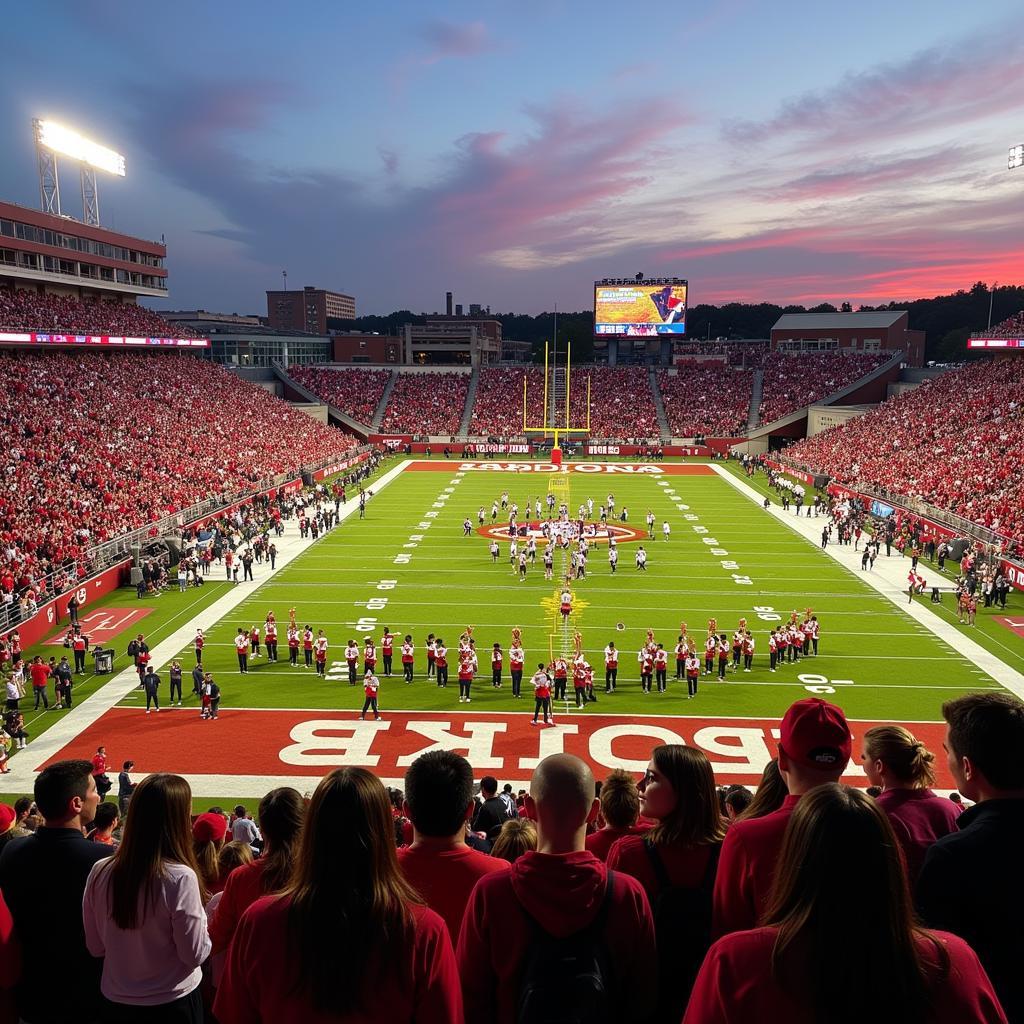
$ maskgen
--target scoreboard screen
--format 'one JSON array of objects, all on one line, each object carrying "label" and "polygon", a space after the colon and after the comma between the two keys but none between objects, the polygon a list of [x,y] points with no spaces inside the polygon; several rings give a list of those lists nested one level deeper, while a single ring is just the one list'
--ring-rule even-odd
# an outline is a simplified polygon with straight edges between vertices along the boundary
[{"label": "scoreboard screen", "polygon": [[968,349],[982,349],[987,350],[1010,349],[1024,349],[1024,337],[980,338],[969,338],[967,345]]},{"label": "scoreboard screen", "polygon": [[687,294],[687,282],[659,283],[651,281],[633,284],[595,284],[595,335],[653,336],[658,335],[684,335],[686,330]]}]

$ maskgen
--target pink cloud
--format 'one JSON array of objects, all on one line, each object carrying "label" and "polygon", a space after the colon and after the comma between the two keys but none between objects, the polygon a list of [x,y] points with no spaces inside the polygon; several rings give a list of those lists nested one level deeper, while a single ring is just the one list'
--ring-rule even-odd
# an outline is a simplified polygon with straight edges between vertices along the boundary
[{"label": "pink cloud", "polygon": [[899,64],[885,64],[866,71],[845,76],[829,90],[805,94],[784,102],[776,114],[762,121],[740,120],[728,122],[723,130],[727,139],[740,144],[764,143],[776,138],[794,136],[809,145],[836,144],[905,136],[910,133],[953,124],[962,126],[1003,112],[1024,109],[1024,65],[1020,25],[974,39],[957,39],[947,45],[922,51]]}]

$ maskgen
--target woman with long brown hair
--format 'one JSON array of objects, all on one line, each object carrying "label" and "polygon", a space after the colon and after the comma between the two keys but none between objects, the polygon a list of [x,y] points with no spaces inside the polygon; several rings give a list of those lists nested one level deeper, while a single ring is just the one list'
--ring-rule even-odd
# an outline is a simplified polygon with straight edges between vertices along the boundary
[{"label": "woman with long brown hair", "polygon": [[780,772],[777,757],[767,762],[763,770],[761,779],[757,786],[753,799],[735,820],[747,820],[763,817],[776,811],[781,807],[788,793],[787,785]]},{"label": "woman with long brown hair", "polygon": [[641,816],[657,823],[644,835],[628,835],[615,842],[607,856],[607,868],[634,876],[645,888],[654,915],[660,971],[672,983],[660,985],[657,1020],[678,1024],[691,986],[711,940],[711,912],[713,888],[724,830],[713,772],[705,753],[695,748],[678,744],[655,746],[646,772],[638,784]]},{"label": "woman with long brown hair", "polygon": [[341,768],[322,778],[310,802],[291,882],[281,895],[260,898],[244,915],[231,942],[214,1009],[221,1024],[300,1024],[345,1020],[415,1021],[427,1024],[459,1024],[462,1019],[461,991],[452,947],[443,919],[424,905],[399,870],[388,795],[380,780],[363,768]]},{"label": "woman with long brown hair", "polygon": [[83,920],[89,953],[104,960],[101,987],[106,1002],[101,1019],[106,1022],[203,1022],[203,1011],[199,990],[201,967],[211,950],[204,905],[206,901],[192,847],[190,786],[181,776],[160,773],[149,776],[136,786],[120,846],[111,858],[96,863],[89,876],[83,902]]},{"label": "woman with long brown hair", "polygon": [[306,815],[305,800],[294,788],[281,787],[268,792],[260,802],[257,813],[260,831],[264,839],[263,856],[227,875],[222,897],[210,919],[210,933],[215,952],[226,950],[243,913],[260,897],[282,891],[290,882]]},{"label": "woman with long brown hair", "polygon": [[960,809],[949,800],[938,796],[930,788],[935,782],[933,753],[905,727],[897,725],[884,725],[871,728],[864,735],[862,758],[865,773],[870,783],[883,789],[877,800],[887,815],[903,851],[910,883],[915,884],[928,849],[937,839],[956,831]]},{"label": "woman with long brown hair", "polygon": [[873,799],[860,791],[831,782],[811,790],[797,802],[787,828],[763,928],[729,934],[713,945],[698,975],[683,1024],[786,1020],[790,1024],[855,1024],[882,1019],[908,1024],[991,1024],[1006,1020],[987,975],[970,946],[952,934],[922,930],[914,921],[910,896],[896,840],[886,816]]}]

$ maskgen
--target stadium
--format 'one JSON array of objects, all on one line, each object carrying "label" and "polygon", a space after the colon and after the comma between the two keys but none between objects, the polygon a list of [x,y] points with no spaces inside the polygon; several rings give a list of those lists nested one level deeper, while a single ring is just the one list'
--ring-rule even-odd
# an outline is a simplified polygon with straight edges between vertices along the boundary
[{"label": "stadium", "polygon": [[[1024,792],[974,761],[972,774],[943,753],[954,726],[943,707],[982,695],[1017,724],[976,725],[985,743],[1016,742],[1024,709],[1024,309],[970,337],[957,366],[926,366],[925,337],[905,312],[784,313],[767,339],[694,340],[685,331],[691,283],[675,276],[594,281],[594,362],[575,362],[556,325],[543,350],[523,354],[486,310],[453,310],[404,325],[394,337],[326,328],[350,296],[268,291],[268,317],[246,324],[151,310],[140,303],[169,296],[167,246],[100,226],[95,169],[116,170],[54,128],[37,125],[39,150],[80,166],[95,204],[82,217],[0,201],[0,360],[7,474],[0,523],[0,667],[7,687],[0,798],[11,808],[0,885],[19,932],[17,839],[47,825],[37,782],[63,764],[88,762],[124,846],[130,833],[134,788],[148,801],[168,774],[186,781],[196,847],[257,833],[252,817],[278,790],[298,792],[315,809],[340,768],[366,770],[391,791],[398,846],[414,849],[437,833],[419,828],[408,773],[419,762],[457,754],[472,769],[474,809],[456,823],[482,857],[509,831],[502,824],[538,821],[542,837],[554,834],[540,794],[572,771],[621,787],[623,772],[643,786],[631,820],[615,824],[602,803],[575,832],[618,840],[607,862],[629,876],[630,839],[676,815],[642,794],[662,771],[656,750],[685,748],[697,755],[716,796],[709,839],[688,843],[674,835],[668,883],[648,874],[639,839],[638,897],[658,934],[635,940],[666,969],[673,919],[659,884],[706,902],[703,943],[683,964],[683,999],[665,990],[647,1000],[652,1021],[727,1019],[703,1011],[715,982],[697,974],[713,937],[755,927],[760,917],[718,892],[727,869],[737,870],[731,798],[771,800],[764,781],[783,769],[793,804],[813,780],[882,794],[901,789],[886,756],[871,753],[867,734],[907,736],[931,757],[921,775],[929,799],[958,814],[961,806]],[[497,885],[466,889],[438,970],[464,971],[430,1017],[390,1010],[378,1019],[472,1020],[482,1006],[514,1002],[523,974],[501,973],[476,992],[464,976],[465,943],[490,941],[482,906]],[[1007,1020],[1024,1005],[991,942],[1024,945],[1024,937],[935,924],[975,944],[988,976],[958,938],[950,954],[963,974],[981,977],[975,1015],[919,1019]],[[174,990],[176,1003],[199,994],[222,1020],[258,1019],[241,998],[234,946],[215,938],[202,986]],[[891,855],[921,873],[925,848],[956,827],[911,823]],[[799,768],[800,730],[846,734],[813,742]],[[3,994],[24,1007],[24,977],[11,977]],[[433,908],[432,869],[413,883]],[[762,1017],[793,1005],[762,994]],[[229,875],[217,865],[205,882],[220,893]],[[860,818],[894,835],[850,796]],[[336,1016],[273,1019],[365,1019],[339,1009]],[[969,395],[970,416],[949,413]]]}]

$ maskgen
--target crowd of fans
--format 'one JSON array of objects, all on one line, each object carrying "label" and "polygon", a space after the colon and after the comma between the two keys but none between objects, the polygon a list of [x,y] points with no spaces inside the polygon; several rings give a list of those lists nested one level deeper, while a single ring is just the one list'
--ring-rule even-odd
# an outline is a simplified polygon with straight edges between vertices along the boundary
[{"label": "crowd of fans", "polygon": [[752,397],[753,371],[736,369],[720,365],[694,364],[682,364],[675,375],[664,369],[658,370],[658,384],[672,436],[676,437],[713,436],[731,436],[745,431]]},{"label": "crowd of fans", "polygon": [[844,354],[837,352],[819,353],[772,353],[765,358],[763,365],[762,399],[759,412],[761,424],[769,423],[796,410],[806,407],[851,384],[869,373],[891,357],[889,352]]},{"label": "crowd of fans", "polygon": [[[587,423],[587,385],[590,380],[590,437],[595,438],[660,438],[656,409],[650,387],[647,368],[623,366],[618,367],[579,367],[571,370],[569,424],[573,428],[585,427]],[[471,434],[490,436],[515,436],[522,433],[523,411],[523,378],[527,379],[527,427],[536,427],[544,423],[544,388],[543,369],[538,367],[488,368],[481,370],[470,429]],[[564,425],[564,397],[559,395],[556,403]],[[553,396],[548,392],[549,406]]]},{"label": "crowd of fans", "polygon": [[729,365],[753,369],[761,367],[765,359],[770,354],[770,346],[768,341],[731,344],[727,342],[706,340],[675,342],[674,351],[681,356],[722,356]]},{"label": "crowd of fans", "polygon": [[419,435],[453,435],[458,432],[465,409],[471,377],[469,373],[448,372],[428,373],[411,372],[398,374],[388,400],[381,426],[381,431]]},{"label": "crowd of fans", "polygon": [[330,370],[308,365],[293,365],[287,370],[290,377],[325,402],[341,410],[362,424],[371,425],[382,396],[391,374],[391,370],[379,370],[347,368],[338,370]]},{"label": "crowd of fans", "polygon": [[523,427],[523,383],[525,378],[527,383],[528,427],[541,423],[543,399],[543,369],[529,366],[511,368],[490,367],[481,369],[473,407],[469,431],[470,435],[483,436],[509,437],[521,435]]},{"label": "crowd of fans", "polygon": [[785,456],[834,477],[838,482],[885,488],[894,494],[917,498],[997,532],[1020,545],[1024,540],[1024,483],[1020,471],[1020,454],[1024,447],[1024,411],[1021,404],[1024,381],[1024,360],[1011,357],[979,361],[943,374],[889,400],[867,414],[792,445]]},{"label": "crowd of fans", "polygon": [[1024,309],[1007,318],[983,333],[988,337],[1005,338],[1019,338],[1024,337]]},{"label": "crowd of fans", "polygon": [[104,300],[84,301],[70,296],[39,293],[25,289],[0,288],[0,330],[45,333],[69,333],[83,335],[106,335],[120,337],[195,337],[196,332],[180,324],[171,325],[156,313],[133,303]]},{"label": "crowd of fans", "polygon": [[[816,697],[796,701],[780,721],[777,758],[767,763],[756,794],[741,786],[717,787],[711,763],[696,746],[656,745],[640,778],[618,769],[598,784],[586,762],[566,753],[544,757],[519,795],[485,775],[475,798],[473,767],[454,751],[432,750],[413,761],[398,792],[361,767],[329,772],[308,799],[287,786],[267,793],[253,818],[244,805],[192,815],[192,793],[182,777],[157,773],[129,785],[119,804],[103,801],[96,782],[109,789],[104,747],[93,760],[51,763],[35,780],[35,801],[0,809],[0,1023],[171,1021],[241,1024],[343,1021],[497,1024],[543,1021],[721,1024],[737,1021],[855,1024],[870,1020],[984,1024],[1024,1021],[1024,895],[1014,883],[1024,823],[1024,701],[1006,692],[982,692],[945,703],[949,771],[961,791],[947,798],[935,792],[935,754],[902,726],[875,726],[854,741],[843,709]],[[871,787],[866,792],[839,784],[856,756]],[[59,936],[59,984],[54,983],[54,943]]]},{"label": "crowd of fans", "polygon": [[0,596],[7,603],[33,592],[37,602],[47,596],[45,578],[52,572],[82,576],[89,569],[86,555],[90,547],[217,495],[237,493],[275,475],[342,454],[357,445],[352,437],[325,425],[214,364],[176,353],[0,352],[2,453],[5,487],[0,499]]}]

